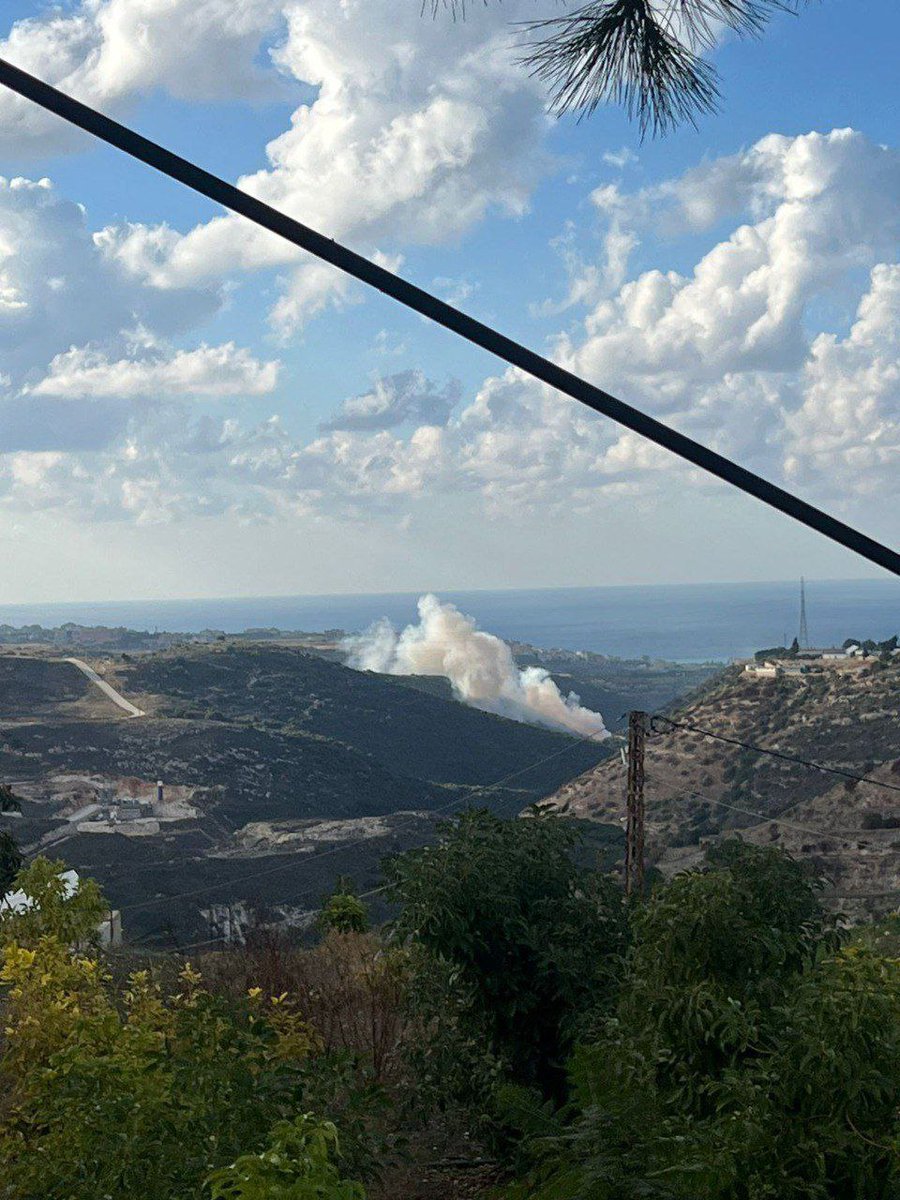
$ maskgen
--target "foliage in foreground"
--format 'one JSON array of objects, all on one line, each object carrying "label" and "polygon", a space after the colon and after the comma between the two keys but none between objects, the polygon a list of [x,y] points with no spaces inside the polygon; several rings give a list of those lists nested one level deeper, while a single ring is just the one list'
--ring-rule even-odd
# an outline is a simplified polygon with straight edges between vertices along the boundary
[{"label": "foliage in foreground", "polygon": [[[265,997],[257,987],[241,999],[212,994],[189,963],[180,971],[175,992],[164,992],[145,970],[133,974],[124,990],[117,990],[97,957],[72,948],[94,927],[96,914],[104,905],[97,888],[83,886],[66,898],[53,865],[37,860],[16,882],[42,903],[0,922],[0,989],[3,993],[5,1034],[0,1057],[0,1196],[15,1200],[131,1200],[140,1195],[159,1200],[199,1199],[205,1176],[235,1163],[241,1153],[264,1148],[270,1137],[286,1138],[284,1123],[306,1113],[327,1112],[343,1122],[348,1169],[355,1172],[371,1167],[370,1120],[379,1097],[348,1056],[324,1053],[318,1036],[287,996]],[[359,1196],[319,1154],[331,1136],[310,1117],[291,1144],[297,1154],[295,1187],[283,1195],[338,1200]],[[313,1181],[318,1191],[299,1190],[303,1178]]]},{"label": "foliage in foreground", "polygon": [[272,1132],[268,1148],[261,1153],[244,1155],[229,1166],[212,1173],[207,1180],[212,1200],[365,1200],[365,1191],[360,1183],[343,1179],[335,1162],[339,1152],[337,1128],[331,1123],[305,1114],[290,1122],[280,1122]]},{"label": "foliage in foreground", "polygon": [[480,1035],[518,1081],[535,1085],[548,1095],[559,1095],[563,1078],[562,1066],[583,1015],[609,1003],[615,992],[619,960],[626,943],[626,923],[619,890],[607,877],[577,864],[574,853],[579,839],[571,824],[535,808],[526,820],[505,821],[484,810],[472,810],[441,827],[442,839],[439,844],[411,851],[394,860],[388,872],[393,897],[403,905],[396,932],[413,940],[435,959],[434,974],[444,971],[457,990],[456,1017],[462,1035]]},{"label": "foliage in foreground", "polygon": [[[513,823],[471,812],[446,827],[440,845],[401,856],[390,870],[403,906],[393,939],[331,927],[312,950],[269,939],[210,958],[203,978],[188,965],[165,987],[144,971],[117,988],[89,943],[104,901],[92,884],[71,894],[59,883],[59,865],[37,860],[17,880],[35,904],[0,921],[0,995],[5,1033],[0,1049],[0,1200],[356,1200],[387,1142],[434,1106],[448,1110],[464,1101],[460,1129],[487,1132],[518,1179],[508,1196],[520,1200],[900,1200],[900,972],[895,921],[840,937],[823,915],[812,880],[783,852],[731,842],[716,847],[705,867],[659,885],[646,902],[627,907],[612,882],[577,864],[567,821],[542,815]],[[568,1053],[567,1079],[556,1065]]]},{"label": "foliage in foreground", "polygon": [[682,875],[660,889],[635,916],[633,946],[617,1012],[571,1062],[572,1099],[565,1112],[552,1114],[518,1090],[508,1097],[509,1109],[534,1157],[535,1167],[509,1194],[517,1200],[676,1200],[895,1200],[900,1193],[900,962],[859,946],[839,948],[817,909],[813,888],[796,864],[778,851],[727,843],[710,869]]}]

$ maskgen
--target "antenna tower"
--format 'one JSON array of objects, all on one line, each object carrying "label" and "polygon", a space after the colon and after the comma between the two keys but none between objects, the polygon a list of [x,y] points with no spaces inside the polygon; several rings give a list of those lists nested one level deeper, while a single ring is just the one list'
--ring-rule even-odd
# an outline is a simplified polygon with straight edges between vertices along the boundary
[{"label": "antenna tower", "polygon": [[801,648],[805,649],[809,649],[809,637],[807,623],[805,595],[805,581],[801,576],[800,587],[800,612],[799,635],[798,641]]}]

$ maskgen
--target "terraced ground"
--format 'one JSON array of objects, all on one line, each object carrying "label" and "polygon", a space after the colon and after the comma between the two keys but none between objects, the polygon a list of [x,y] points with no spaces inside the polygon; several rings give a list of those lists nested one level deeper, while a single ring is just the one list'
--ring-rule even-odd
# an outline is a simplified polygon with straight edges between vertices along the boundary
[{"label": "terraced ground", "polygon": [[[781,845],[805,859],[825,878],[834,906],[851,913],[888,911],[900,905],[900,790],[900,742],[900,663],[896,658],[884,663],[877,660],[824,667],[800,678],[758,679],[733,666],[705,688],[691,703],[669,710],[673,718],[722,735],[871,778],[876,783],[859,783],[748,750],[682,728],[651,734],[646,749],[647,852],[665,873],[698,862],[704,841],[737,831],[749,840]],[[622,823],[626,780],[622,760],[616,756],[564,785],[551,799],[554,804],[589,818]]]}]

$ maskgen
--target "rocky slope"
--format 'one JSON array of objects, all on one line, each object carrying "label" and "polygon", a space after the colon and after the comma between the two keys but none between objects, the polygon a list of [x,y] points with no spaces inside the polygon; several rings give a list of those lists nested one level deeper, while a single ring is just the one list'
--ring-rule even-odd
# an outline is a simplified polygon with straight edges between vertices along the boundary
[{"label": "rocky slope", "polygon": [[[748,840],[779,845],[806,859],[824,877],[832,905],[853,914],[891,910],[900,904],[900,789],[900,704],[900,664],[896,657],[887,663],[873,660],[819,666],[803,676],[763,680],[732,666],[686,705],[668,710],[674,720],[717,734],[870,778],[873,782],[859,783],[658,721],[645,746],[648,858],[666,873],[699,861],[705,840],[738,832]],[[615,756],[563,786],[550,800],[558,807],[594,819],[623,823],[626,771],[621,758]]]}]

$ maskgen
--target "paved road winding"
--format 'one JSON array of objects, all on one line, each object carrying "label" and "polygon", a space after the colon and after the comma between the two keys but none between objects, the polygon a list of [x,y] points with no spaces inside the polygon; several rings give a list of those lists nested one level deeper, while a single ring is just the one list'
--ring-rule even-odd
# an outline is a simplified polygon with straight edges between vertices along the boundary
[{"label": "paved road winding", "polygon": [[78,658],[71,657],[63,660],[75,666],[92,682],[102,690],[113,702],[127,713],[129,717],[140,717],[146,715],[144,711],[138,708],[124,697],[87,664]]}]

